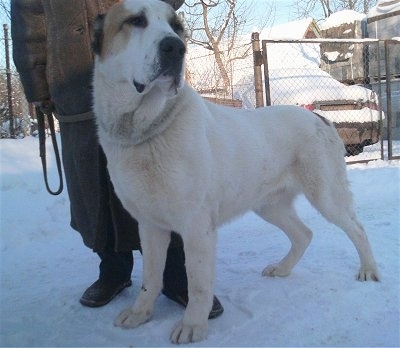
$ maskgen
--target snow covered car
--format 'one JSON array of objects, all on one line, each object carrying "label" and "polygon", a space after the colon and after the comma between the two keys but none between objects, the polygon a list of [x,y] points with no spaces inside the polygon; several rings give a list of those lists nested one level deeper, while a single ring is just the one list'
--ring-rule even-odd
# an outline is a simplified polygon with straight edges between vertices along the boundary
[{"label": "snow covered car", "polygon": [[370,89],[357,85],[347,86],[332,78],[329,74],[317,67],[310,67],[296,68],[290,67],[270,69],[270,81],[271,101],[272,105],[283,104],[295,104],[306,108],[332,121],[344,143],[349,156],[360,154],[365,146],[374,144],[379,141],[381,129],[381,114],[379,110],[377,94]]}]

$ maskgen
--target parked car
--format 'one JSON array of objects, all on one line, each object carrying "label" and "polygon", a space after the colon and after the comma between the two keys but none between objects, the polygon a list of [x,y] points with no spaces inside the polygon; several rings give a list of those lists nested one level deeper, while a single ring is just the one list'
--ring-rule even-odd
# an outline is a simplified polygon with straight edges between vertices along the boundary
[{"label": "parked car", "polygon": [[271,101],[272,105],[283,104],[295,104],[308,109],[332,121],[345,145],[348,156],[356,155],[362,152],[365,146],[374,144],[379,141],[381,133],[381,113],[379,109],[377,93],[369,89],[358,85],[347,86],[334,79],[327,73],[316,66],[297,68],[270,68],[270,81]]}]

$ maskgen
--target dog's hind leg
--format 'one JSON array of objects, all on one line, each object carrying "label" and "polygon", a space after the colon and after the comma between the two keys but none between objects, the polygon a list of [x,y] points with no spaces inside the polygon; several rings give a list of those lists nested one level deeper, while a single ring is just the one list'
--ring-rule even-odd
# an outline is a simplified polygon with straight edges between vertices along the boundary
[{"label": "dog's hind leg", "polygon": [[138,296],[133,306],[121,312],[114,322],[115,325],[126,328],[134,328],[148,321],[152,317],[155,302],[161,291],[162,287],[162,277],[166,259],[167,250],[170,240],[170,233],[155,227],[139,224],[139,232],[141,243],[143,258],[143,278],[142,287]]},{"label": "dog's hind leg", "polygon": [[342,158],[338,158],[336,153],[330,156],[328,155],[317,162],[314,157],[308,161],[308,165],[302,166],[303,174],[301,177],[304,193],[313,206],[329,221],[343,230],[348,236],[355,246],[359,255],[361,266],[357,278],[362,281],[367,280],[371,280],[378,281],[380,277],[366,233],[362,225],[358,220],[354,210],[352,194],[350,191],[345,168]]},{"label": "dog's hind leg", "polygon": [[380,278],[367,235],[361,223],[358,220],[353,205],[351,192],[349,191],[347,182],[339,184],[334,178],[330,183],[320,187],[320,191],[310,194],[306,192],[306,196],[314,206],[326,219],[340,228],[346,233],[355,246],[359,256],[361,264],[357,279],[361,281],[372,280],[378,282]]},{"label": "dog's hind leg", "polygon": [[318,145],[311,142],[312,147],[299,153],[296,170],[298,177],[297,177],[302,186],[304,193],[313,206],[328,220],[343,230],[348,236],[355,246],[359,255],[361,266],[357,278],[362,281],[365,280],[371,280],[378,281],[380,277],[372,252],[368,239],[363,227],[357,218],[354,210],[352,194],[350,191],[345,164],[343,160],[343,144],[336,131],[333,126],[327,127],[320,122],[317,127],[318,129],[317,135]]},{"label": "dog's hind leg", "polygon": [[278,263],[267,266],[262,272],[263,276],[285,276],[289,275],[292,269],[297,263],[303,255],[306,249],[310,243],[312,238],[312,234],[311,230],[307,228],[299,218],[293,206],[293,201],[296,195],[288,191],[283,190],[278,193],[272,203],[266,205],[262,208],[255,211],[260,217],[281,229],[287,236],[291,243],[291,247],[287,255]]}]

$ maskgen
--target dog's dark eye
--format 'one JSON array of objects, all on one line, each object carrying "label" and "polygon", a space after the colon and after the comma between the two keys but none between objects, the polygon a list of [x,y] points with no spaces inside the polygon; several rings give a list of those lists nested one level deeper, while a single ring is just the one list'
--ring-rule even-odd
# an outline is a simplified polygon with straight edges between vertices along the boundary
[{"label": "dog's dark eye", "polygon": [[182,24],[179,20],[175,20],[170,23],[171,28],[173,29],[175,33],[182,33],[184,30],[184,28]]},{"label": "dog's dark eye", "polygon": [[142,14],[137,15],[126,18],[123,24],[125,24],[136,27],[145,28],[147,25],[147,21],[146,17]]}]

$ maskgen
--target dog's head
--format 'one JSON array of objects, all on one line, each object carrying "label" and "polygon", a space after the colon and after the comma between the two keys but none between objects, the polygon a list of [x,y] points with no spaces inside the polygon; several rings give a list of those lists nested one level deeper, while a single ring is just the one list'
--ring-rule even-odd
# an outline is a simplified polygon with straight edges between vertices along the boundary
[{"label": "dog's head", "polygon": [[96,67],[110,82],[122,82],[132,84],[138,93],[145,94],[156,86],[167,95],[174,95],[179,87],[183,85],[184,67],[184,58],[186,51],[184,39],[184,29],[182,23],[171,6],[159,0],[127,0],[113,5],[106,15],[100,16],[96,19],[93,47],[96,58]]}]

